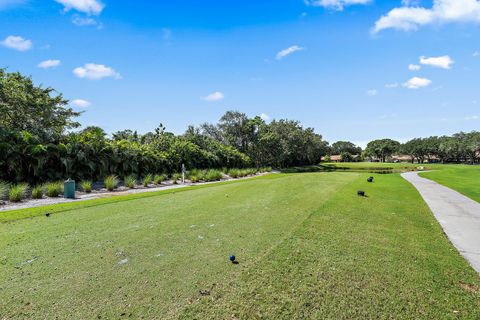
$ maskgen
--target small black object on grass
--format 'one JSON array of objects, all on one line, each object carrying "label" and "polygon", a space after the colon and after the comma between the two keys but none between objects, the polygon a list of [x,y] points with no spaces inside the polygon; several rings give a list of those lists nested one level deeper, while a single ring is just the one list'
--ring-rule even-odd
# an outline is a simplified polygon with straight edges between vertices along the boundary
[{"label": "small black object on grass", "polygon": [[357,195],[363,197],[365,197],[365,191],[357,191]]},{"label": "small black object on grass", "polygon": [[236,259],[235,255],[230,255],[229,260],[234,264],[238,264],[238,260],[237,262]]},{"label": "small black object on grass", "polygon": [[46,217],[50,217],[50,213],[46,213],[45,215]]},{"label": "small black object on grass", "polygon": [[370,177],[366,180],[371,183],[372,182],[374,181],[374,177]]}]

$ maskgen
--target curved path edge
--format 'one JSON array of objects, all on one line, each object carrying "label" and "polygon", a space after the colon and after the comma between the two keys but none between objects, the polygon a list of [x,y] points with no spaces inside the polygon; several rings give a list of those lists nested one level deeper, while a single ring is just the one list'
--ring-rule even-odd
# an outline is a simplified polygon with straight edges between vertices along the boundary
[{"label": "curved path edge", "polygon": [[431,180],[420,177],[417,172],[407,172],[400,175],[413,185],[419,192],[433,213],[435,217],[441,225],[448,238],[461,254],[479,274],[480,272],[480,203],[477,202],[451,189]]}]

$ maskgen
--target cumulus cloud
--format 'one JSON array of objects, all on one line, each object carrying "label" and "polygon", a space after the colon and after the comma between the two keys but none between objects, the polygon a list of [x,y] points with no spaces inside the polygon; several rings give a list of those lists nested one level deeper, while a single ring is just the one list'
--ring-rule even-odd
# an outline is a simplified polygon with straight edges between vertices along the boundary
[{"label": "cumulus cloud", "polygon": [[421,56],[420,59],[420,63],[424,65],[428,65],[433,67],[446,69],[450,69],[452,64],[454,64],[454,61],[447,55],[443,56],[435,57],[429,57]]},{"label": "cumulus cloud", "polygon": [[225,97],[225,95],[221,92],[217,91],[210,94],[205,97],[201,98],[204,100],[211,102],[219,101],[224,99]]},{"label": "cumulus cloud", "polygon": [[371,89],[367,91],[367,95],[370,96],[376,96],[378,93],[379,92],[375,89]]},{"label": "cumulus cloud", "polygon": [[41,62],[37,65],[39,68],[46,69],[58,67],[61,63],[61,61],[59,60],[46,60]]},{"label": "cumulus cloud", "polygon": [[27,51],[31,49],[33,45],[32,41],[30,40],[24,39],[23,37],[19,36],[14,36],[12,35],[7,37],[1,42],[2,46],[19,51]]},{"label": "cumulus cloud", "polygon": [[277,53],[276,58],[278,60],[280,60],[293,53],[304,50],[305,49],[297,45],[293,45],[295,46],[291,46]]},{"label": "cumulus cloud", "polygon": [[67,11],[74,10],[85,13],[89,15],[97,15],[101,13],[104,8],[104,4],[97,0],[54,0],[57,2],[63,5],[66,12]]},{"label": "cumulus cloud", "polygon": [[432,82],[432,81],[426,78],[414,77],[412,78],[403,84],[403,86],[409,89],[417,89],[429,86]]},{"label": "cumulus cloud", "polygon": [[375,32],[390,28],[405,31],[416,30],[421,26],[435,23],[439,24],[443,23],[470,22],[480,23],[480,1],[476,0],[434,0],[432,8],[427,8],[415,6],[415,7],[406,6],[393,9],[376,21],[375,25],[372,31]]},{"label": "cumulus cloud", "polygon": [[80,99],[76,99],[70,102],[74,106],[81,108],[86,108],[90,106],[91,104],[92,103],[86,100]]},{"label": "cumulus cloud", "polygon": [[410,64],[408,67],[409,70],[412,71],[417,71],[421,69],[421,66],[413,64]]},{"label": "cumulus cloud", "polygon": [[372,2],[372,0],[305,0],[305,3],[310,6],[315,6],[322,7],[330,9],[338,10],[340,11],[344,9],[344,7],[352,5],[363,5],[368,4]]},{"label": "cumulus cloud", "polygon": [[73,70],[73,72],[77,77],[92,80],[99,80],[105,78],[111,77],[117,79],[121,78],[120,74],[110,67],[104,65],[91,63],[87,63],[82,67],[78,67]]}]

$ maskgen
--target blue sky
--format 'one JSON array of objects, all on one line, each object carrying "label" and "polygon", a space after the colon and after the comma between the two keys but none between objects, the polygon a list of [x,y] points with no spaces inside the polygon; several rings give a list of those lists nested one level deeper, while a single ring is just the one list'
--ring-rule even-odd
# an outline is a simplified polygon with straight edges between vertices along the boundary
[{"label": "blue sky", "polygon": [[151,131],[161,122],[171,131],[182,134],[188,125],[215,122],[226,110],[240,110],[251,116],[262,115],[267,119],[289,118],[301,121],[304,125],[313,127],[329,141],[350,140],[364,146],[370,139],[390,137],[404,141],[412,137],[447,134],[480,129],[480,2],[476,0],[388,0],[274,0],[214,1],[38,0],[0,0],[0,66],[31,75],[37,83],[56,88],[72,101],[73,109],[85,111],[80,120],[83,125],[100,125],[109,132],[129,128],[142,132]]}]

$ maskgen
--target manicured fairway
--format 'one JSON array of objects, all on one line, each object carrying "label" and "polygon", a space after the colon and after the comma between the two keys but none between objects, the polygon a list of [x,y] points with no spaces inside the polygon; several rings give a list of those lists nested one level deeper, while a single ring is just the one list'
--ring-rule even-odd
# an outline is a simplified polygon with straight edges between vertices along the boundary
[{"label": "manicured fairway", "polygon": [[[40,216],[0,224],[0,318],[72,318],[76,319],[105,318],[274,318],[281,319],[304,318],[336,319],[373,318],[478,319],[480,315],[480,279],[451,245],[416,191],[398,175],[376,175],[376,182],[368,185],[365,180],[368,175],[356,173],[311,173],[307,174],[274,175],[259,179],[119,202],[55,213],[50,217]],[[227,260],[230,253],[236,254],[240,264],[234,265]],[[360,188],[367,192],[368,198],[359,198],[356,193]]]}]

